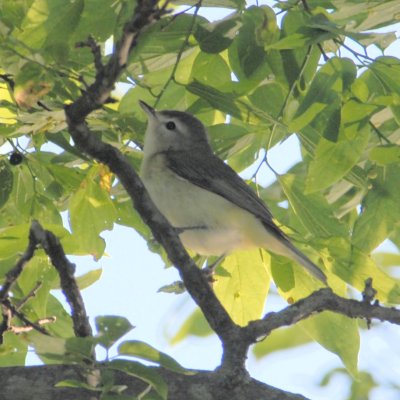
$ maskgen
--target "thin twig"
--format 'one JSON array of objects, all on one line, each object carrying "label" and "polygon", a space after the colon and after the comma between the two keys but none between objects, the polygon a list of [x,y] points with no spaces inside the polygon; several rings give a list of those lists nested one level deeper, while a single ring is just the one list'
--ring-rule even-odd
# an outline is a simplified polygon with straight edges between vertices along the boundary
[{"label": "thin twig", "polygon": [[0,290],[0,303],[3,303],[6,298],[8,297],[8,293],[15,282],[21,274],[24,267],[29,260],[33,257],[37,244],[38,243],[34,240],[32,228],[29,233],[29,241],[28,246],[26,250],[17,262],[15,266],[11,270],[6,273],[5,281]]},{"label": "thin twig", "polygon": [[[37,331],[43,334],[48,336],[50,334],[39,324],[31,321],[22,313],[15,308],[7,298],[3,304],[3,306],[8,308],[9,309],[12,316],[16,316],[19,320],[25,324],[25,326],[28,326]],[[10,324],[8,330],[12,330],[14,328],[13,327],[10,322]]]},{"label": "thin twig", "polygon": [[42,282],[38,281],[36,284],[24,298],[15,304],[15,308],[18,310],[20,310],[31,298],[35,297],[38,291],[42,286]]},{"label": "thin twig", "polygon": [[27,262],[32,258],[37,247],[40,244],[48,255],[53,265],[58,271],[63,292],[67,300],[71,307],[71,313],[75,334],[79,337],[84,337],[93,335],[91,329],[80,292],[74,277],[74,265],[69,262],[59,241],[51,232],[44,230],[37,221],[33,221],[29,233],[29,241],[27,249],[20,258],[15,265],[6,275],[6,279],[0,291],[0,301],[2,308],[3,321],[0,325],[0,342],[2,339],[2,334],[11,327],[11,316],[16,316],[24,323],[45,334],[48,334],[41,326],[28,320],[19,310],[26,302],[30,297],[34,296],[39,287],[39,283],[20,303],[15,306],[11,304],[9,297],[9,293],[13,285],[20,275]]},{"label": "thin twig", "polygon": [[56,316],[52,316],[50,317],[43,318],[33,323],[37,326],[34,326],[31,322],[30,324],[32,325],[20,326],[12,326],[9,330],[14,333],[16,334],[25,333],[31,331],[35,329],[37,330],[37,327],[39,327],[43,325],[52,323],[56,322]]},{"label": "thin twig", "polygon": [[189,38],[192,33],[197,16],[201,6],[202,0],[200,0],[195,6],[195,11],[194,11],[191,23],[181,47],[177,55],[175,63],[169,78],[167,80],[157,96],[156,100],[153,107],[156,107],[170,84],[175,78],[175,75],[181,59],[185,49],[189,43]]},{"label": "thin twig", "polygon": [[388,144],[392,144],[392,143],[376,126],[371,122],[373,121],[369,121],[369,124],[380,140],[381,140]]},{"label": "thin twig", "polygon": [[78,48],[86,47],[90,48],[93,55],[95,67],[97,71],[102,71],[103,67],[101,52],[101,48],[100,47],[96,42],[94,38],[90,35],[89,36],[86,41],[80,42],[79,42],[74,46]]},{"label": "thin twig", "polygon": [[[322,43],[317,43],[317,46],[321,53],[325,62],[329,60],[329,58],[325,52],[321,44]],[[306,0],[301,0],[301,1],[306,12],[312,15],[311,9],[310,8]]]}]

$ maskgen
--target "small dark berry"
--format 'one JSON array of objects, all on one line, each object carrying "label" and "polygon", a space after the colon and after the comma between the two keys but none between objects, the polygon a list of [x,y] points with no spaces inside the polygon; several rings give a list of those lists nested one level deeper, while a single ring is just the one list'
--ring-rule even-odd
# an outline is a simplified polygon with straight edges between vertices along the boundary
[{"label": "small dark berry", "polygon": [[9,160],[10,164],[13,165],[18,165],[22,162],[23,158],[22,154],[18,152],[14,152],[10,155]]}]

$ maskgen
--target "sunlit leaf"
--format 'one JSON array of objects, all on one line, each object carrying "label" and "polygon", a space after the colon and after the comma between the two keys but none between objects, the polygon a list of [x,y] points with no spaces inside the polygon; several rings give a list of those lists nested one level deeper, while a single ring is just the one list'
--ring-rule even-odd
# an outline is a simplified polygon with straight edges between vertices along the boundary
[{"label": "sunlit leaf", "polygon": [[115,207],[107,192],[101,188],[99,184],[91,176],[82,183],[80,187],[70,200],[70,220],[73,232],[76,235],[80,238],[81,248],[99,258],[102,254],[104,249],[103,241],[98,236],[104,229],[111,229],[117,217]]},{"label": "sunlit leaf", "polygon": [[250,321],[260,317],[264,308],[265,301],[269,288],[270,278],[265,265],[269,263],[270,258],[267,253],[255,250],[253,251],[244,251],[236,252],[226,258],[221,266],[224,270],[224,274],[218,274],[218,268],[213,286],[216,294],[219,299],[234,321],[238,324],[243,326]]},{"label": "sunlit leaf", "polygon": [[357,376],[357,372],[358,354],[360,346],[360,340],[358,330],[358,325],[356,320],[349,319],[348,317],[327,311],[301,322],[300,326],[315,340],[328,350],[338,355],[352,376]]}]

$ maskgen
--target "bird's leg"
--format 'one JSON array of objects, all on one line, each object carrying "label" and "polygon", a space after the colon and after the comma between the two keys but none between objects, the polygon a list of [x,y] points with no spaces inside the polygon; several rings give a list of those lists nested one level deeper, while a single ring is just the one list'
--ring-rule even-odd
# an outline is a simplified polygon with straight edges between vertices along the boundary
[{"label": "bird's leg", "polygon": [[227,254],[222,254],[224,255],[219,256],[214,262],[209,265],[208,265],[202,269],[202,272],[205,278],[211,283],[212,283],[215,281],[213,277],[214,274],[216,269],[221,263],[225,257],[226,255]]}]

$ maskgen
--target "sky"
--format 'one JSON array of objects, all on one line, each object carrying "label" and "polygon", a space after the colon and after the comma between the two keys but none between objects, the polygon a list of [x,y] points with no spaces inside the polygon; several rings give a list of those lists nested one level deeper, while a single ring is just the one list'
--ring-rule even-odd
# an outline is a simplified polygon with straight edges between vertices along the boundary
[{"label": "sky", "polygon": [[[101,280],[81,292],[92,323],[96,315],[119,315],[127,317],[136,328],[122,339],[142,340],[172,356],[186,368],[212,369],[220,364],[221,346],[215,335],[207,338],[190,338],[174,346],[170,345],[168,339],[192,311],[194,307],[193,302],[186,294],[177,296],[173,294],[158,293],[159,288],[179,279],[177,271],[173,268],[165,268],[159,256],[150,252],[146,243],[134,230],[116,225],[112,231],[107,231],[102,235],[107,244],[106,251],[107,255],[97,262],[89,257],[71,257],[71,261],[76,264],[78,276],[89,270],[101,267],[104,271]],[[310,344],[290,351],[275,353],[257,362],[251,355],[248,362],[248,369],[253,377],[279,388],[295,392],[316,400],[339,400],[347,398],[348,380],[345,376],[336,376],[326,388],[318,388],[317,385],[324,373],[334,368],[341,368],[342,364],[337,356],[325,350],[317,344]],[[400,350],[397,344],[398,332],[388,324],[381,324],[362,334],[362,342],[360,356],[360,368],[371,368],[382,381],[397,380],[400,375]],[[278,172],[283,173],[300,158],[298,143],[294,135],[269,151],[269,162]],[[370,400],[394,400],[399,398],[394,391],[381,391]],[[265,168],[260,173],[262,186],[274,181],[274,174]],[[268,300],[266,311],[278,310],[285,306],[284,301]],[[34,364],[38,361],[32,353],[29,357],[29,364]],[[219,18],[214,9],[212,16],[206,13],[207,17]],[[396,55],[398,48],[389,51]],[[62,298],[61,294],[57,292],[57,297]],[[111,355],[115,354],[115,350],[111,350]],[[105,355],[99,352],[99,358]]]}]

